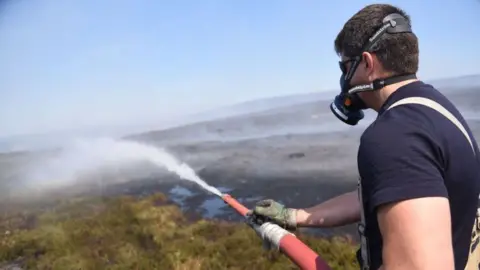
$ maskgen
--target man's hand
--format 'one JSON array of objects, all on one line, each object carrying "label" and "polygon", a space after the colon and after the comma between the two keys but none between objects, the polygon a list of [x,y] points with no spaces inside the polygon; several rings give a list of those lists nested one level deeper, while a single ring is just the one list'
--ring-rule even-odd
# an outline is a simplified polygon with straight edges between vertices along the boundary
[{"label": "man's hand", "polygon": [[455,268],[452,244],[451,225],[449,203],[447,198],[439,197],[426,197],[424,198],[414,199],[383,205],[378,208],[378,220],[383,239],[383,269],[390,270],[401,270],[405,269],[414,270],[420,269],[425,270],[451,270]]},{"label": "man's hand", "polygon": [[297,209],[287,208],[283,205],[271,199],[266,199],[268,200],[263,200],[258,202],[253,209],[252,214],[260,217],[264,217],[280,226],[290,230],[295,230],[297,226],[296,217]]}]

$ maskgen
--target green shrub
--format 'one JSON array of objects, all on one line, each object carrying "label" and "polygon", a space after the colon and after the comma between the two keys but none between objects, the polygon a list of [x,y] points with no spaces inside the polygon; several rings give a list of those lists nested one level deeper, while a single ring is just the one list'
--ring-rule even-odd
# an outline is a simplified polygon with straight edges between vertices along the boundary
[{"label": "green shrub", "polygon": [[[276,251],[267,251],[263,250],[261,241],[252,229],[244,224],[210,220],[188,221],[176,205],[167,204],[167,198],[161,193],[139,200],[130,197],[123,197],[105,200],[91,199],[79,199],[62,202],[47,211],[27,212],[5,215],[0,221],[0,229],[6,232],[0,235],[0,262],[8,262],[21,258],[26,269],[172,269],[176,270],[189,269],[193,270],[238,269],[298,269],[287,257]],[[297,236],[324,258],[333,269],[358,269],[355,257],[356,246],[342,238],[324,239],[306,235]],[[24,226],[27,219],[31,226]]]}]

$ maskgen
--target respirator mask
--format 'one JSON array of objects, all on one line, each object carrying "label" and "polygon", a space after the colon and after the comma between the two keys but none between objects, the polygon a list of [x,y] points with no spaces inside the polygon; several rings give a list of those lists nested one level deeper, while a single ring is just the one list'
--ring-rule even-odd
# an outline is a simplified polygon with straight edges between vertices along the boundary
[{"label": "respirator mask", "polygon": [[[362,60],[362,53],[371,51],[372,49],[384,34],[412,33],[411,27],[406,18],[399,14],[395,13],[389,15],[383,19],[383,26],[372,35],[364,46],[360,55],[354,57],[344,62],[339,62],[342,73],[340,80],[341,92],[334,99],[330,106],[332,113],[339,119],[345,123],[351,125],[356,125],[364,116],[363,110],[368,108],[358,95],[359,92],[374,91],[379,90],[388,85],[411,79],[416,79],[416,74],[404,74],[382,79],[378,79],[369,84],[352,86],[350,82],[355,72]],[[350,69],[346,72],[346,63],[351,63]]]}]

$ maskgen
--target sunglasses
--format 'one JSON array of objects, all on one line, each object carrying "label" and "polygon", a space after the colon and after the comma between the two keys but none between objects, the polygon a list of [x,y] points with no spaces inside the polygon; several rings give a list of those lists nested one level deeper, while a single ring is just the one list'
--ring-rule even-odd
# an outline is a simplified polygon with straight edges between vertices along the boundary
[{"label": "sunglasses", "polygon": [[339,66],[343,74],[346,74],[347,72],[347,64],[353,62],[357,60],[357,58],[355,57],[347,60],[341,61],[339,61]]}]

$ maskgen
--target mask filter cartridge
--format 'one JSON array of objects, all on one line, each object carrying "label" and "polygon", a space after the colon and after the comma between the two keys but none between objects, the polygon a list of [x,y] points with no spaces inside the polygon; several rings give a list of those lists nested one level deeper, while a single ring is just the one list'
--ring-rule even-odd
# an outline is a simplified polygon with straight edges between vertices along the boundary
[{"label": "mask filter cartridge", "polygon": [[335,97],[333,102],[329,105],[332,112],[337,118],[345,123],[353,126],[357,124],[360,120],[364,118],[364,114],[362,110],[351,110],[352,102],[351,97],[350,97],[342,93]]}]

